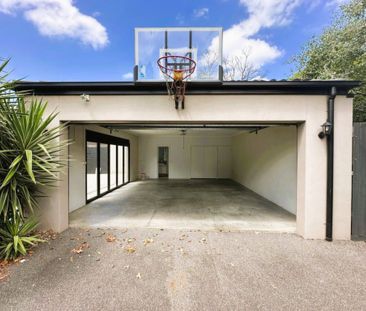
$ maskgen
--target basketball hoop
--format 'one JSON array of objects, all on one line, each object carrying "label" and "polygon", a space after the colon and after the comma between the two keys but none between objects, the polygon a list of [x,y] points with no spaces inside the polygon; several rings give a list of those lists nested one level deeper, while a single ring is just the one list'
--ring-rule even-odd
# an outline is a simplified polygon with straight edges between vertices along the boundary
[{"label": "basketball hoop", "polygon": [[196,62],[192,58],[185,56],[171,55],[167,55],[159,58],[157,63],[166,81],[167,86],[168,94],[174,98],[175,104],[176,109],[179,109],[179,104],[181,104],[181,109],[184,109],[184,101],[186,84],[186,80],[191,77],[194,72],[196,68]]}]

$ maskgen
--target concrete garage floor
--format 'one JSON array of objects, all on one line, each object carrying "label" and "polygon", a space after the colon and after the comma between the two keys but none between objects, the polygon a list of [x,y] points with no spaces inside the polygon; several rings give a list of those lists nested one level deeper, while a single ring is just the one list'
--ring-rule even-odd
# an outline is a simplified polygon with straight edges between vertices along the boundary
[{"label": "concrete garage floor", "polygon": [[[54,240],[39,246],[31,257],[27,257],[24,262],[11,266],[8,279],[0,283],[0,311],[35,310],[60,310],[64,311],[93,310],[140,310],[179,311],[198,310],[202,311],[233,310],[366,310],[366,242],[338,241],[333,242],[305,240],[293,234],[258,232],[191,232],[187,230],[165,230],[140,228],[124,230],[92,229],[69,229]],[[85,250],[78,255],[71,251],[83,244]],[[116,236],[115,242],[107,242],[109,235]],[[127,252],[129,246],[136,250],[132,253]],[[143,240],[152,239],[148,244]]]},{"label": "concrete garage floor", "polygon": [[70,214],[70,227],[110,228],[159,228],[244,231],[248,230],[286,232],[295,232],[296,226],[295,216],[269,201],[231,180],[150,180],[131,183],[75,211]]}]

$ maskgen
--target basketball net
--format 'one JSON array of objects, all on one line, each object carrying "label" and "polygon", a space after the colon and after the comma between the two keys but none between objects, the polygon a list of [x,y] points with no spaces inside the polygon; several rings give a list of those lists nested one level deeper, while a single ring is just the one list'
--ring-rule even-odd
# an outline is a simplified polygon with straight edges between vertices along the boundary
[{"label": "basketball net", "polygon": [[[195,69],[196,63],[191,59],[187,57],[181,56],[174,56],[170,55],[170,56],[161,57],[158,61],[158,66],[159,66],[165,80],[168,94],[170,99],[174,100],[176,109],[184,109],[184,105],[186,85],[186,79],[191,76]],[[172,63],[167,65],[168,59],[173,60]],[[184,63],[182,62],[182,58],[186,62]],[[161,64],[162,60],[166,64]],[[180,69],[176,68],[179,66],[181,67]]]},{"label": "basketball net", "polygon": [[173,73],[173,79],[169,76],[163,72],[163,74],[166,84],[168,95],[171,100],[174,100],[176,109],[184,109],[184,103],[186,86],[186,82],[183,78],[183,72],[179,70],[174,70]]}]

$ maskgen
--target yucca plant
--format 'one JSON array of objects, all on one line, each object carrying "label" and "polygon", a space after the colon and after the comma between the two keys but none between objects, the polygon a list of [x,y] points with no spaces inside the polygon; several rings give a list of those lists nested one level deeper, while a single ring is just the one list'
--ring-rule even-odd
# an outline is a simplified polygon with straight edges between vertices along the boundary
[{"label": "yucca plant", "polygon": [[1,182],[0,187],[0,214],[6,219],[11,208],[12,214],[19,213],[23,218],[23,212],[28,211],[33,212],[37,205],[36,196],[39,192],[41,186],[51,186],[57,179],[57,175],[63,165],[60,159],[60,151],[63,144],[58,142],[63,126],[49,128],[57,114],[52,114],[43,119],[44,112],[46,108],[46,103],[32,99],[27,106],[23,97],[18,98],[16,107],[7,99],[0,101],[1,120],[6,134],[0,138],[0,178]]},{"label": "yucca plant", "polygon": [[[14,83],[5,81],[8,74],[4,72],[7,60],[0,67],[0,187],[0,235],[0,246],[6,240],[9,235],[13,235],[19,231],[27,237],[35,227],[25,224],[34,223],[34,219],[28,221],[27,217],[32,217],[37,206],[37,198],[42,195],[42,189],[49,186],[53,186],[64,163],[61,159],[61,151],[67,142],[61,142],[59,138],[65,127],[64,125],[52,127],[52,122],[57,117],[56,113],[44,116],[47,104],[34,98],[26,97],[24,93],[19,94],[12,91]],[[11,254],[14,258],[18,253],[22,254],[23,248],[14,242],[10,247],[11,251],[7,250],[3,255]],[[32,243],[23,243],[24,249]],[[12,238],[18,240],[19,236],[15,234]],[[25,229],[21,231],[20,227]],[[5,232],[8,233],[5,238]]]},{"label": "yucca plant", "polygon": [[20,255],[26,255],[28,248],[34,245],[39,242],[43,242],[43,240],[39,239],[37,235],[32,235],[38,225],[38,221],[33,217],[23,220],[18,216],[10,219],[0,227],[0,257],[1,257],[7,260],[12,260],[16,258]]}]

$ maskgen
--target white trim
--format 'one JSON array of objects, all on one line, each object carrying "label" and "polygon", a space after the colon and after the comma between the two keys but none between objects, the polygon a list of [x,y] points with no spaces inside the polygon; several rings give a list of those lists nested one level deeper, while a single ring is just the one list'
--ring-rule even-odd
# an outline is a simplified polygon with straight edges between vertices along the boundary
[{"label": "white trim", "polygon": [[214,31],[221,32],[222,34],[223,28],[221,27],[150,27],[152,28],[146,27],[148,28],[140,27],[136,27],[135,30],[135,32],[150,31]]}]

